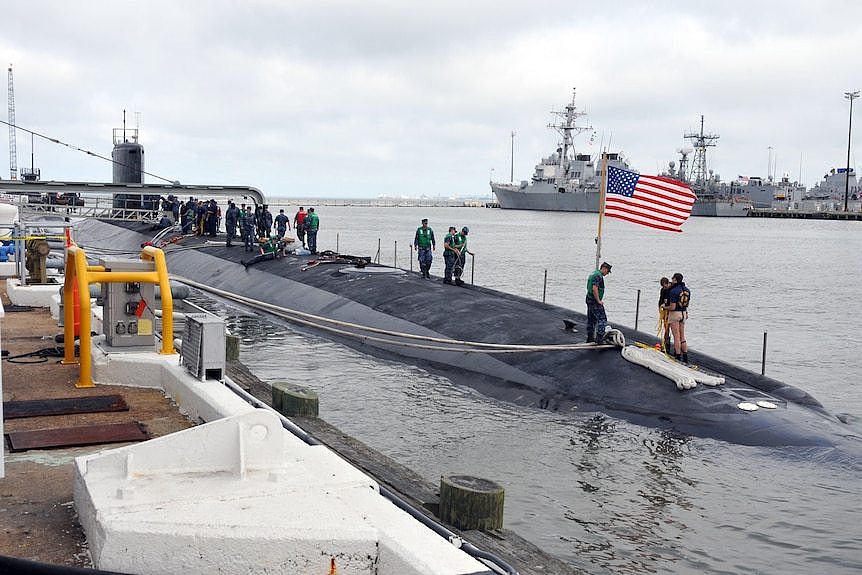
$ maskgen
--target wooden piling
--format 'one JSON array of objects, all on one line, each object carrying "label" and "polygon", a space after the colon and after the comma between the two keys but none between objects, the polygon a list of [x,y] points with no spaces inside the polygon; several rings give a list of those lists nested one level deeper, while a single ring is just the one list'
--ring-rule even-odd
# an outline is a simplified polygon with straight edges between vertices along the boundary
[{"label": "wooden piling", "polygon": [[287,417],[299,416],[306,417],[318,417],[319,413],[319,401],[318,394],[312,390],[293,384],[286,382],[272,382],[272,407]]},{"label": "wooden piling", "polygon": [[227,361],[238,361],[240,354],[240,340],[239,336],[228,334],[226,334],[225,345],[225,356]]},{"label": "wooden piling", "polygon": [[489,531],[501,529],[503,524],[504,496],[504,489],[498,484],[492,481],[467,475],[450,475],[441,477],[440,488],[440,519],[444,522],[462,530],[474,530]]}]

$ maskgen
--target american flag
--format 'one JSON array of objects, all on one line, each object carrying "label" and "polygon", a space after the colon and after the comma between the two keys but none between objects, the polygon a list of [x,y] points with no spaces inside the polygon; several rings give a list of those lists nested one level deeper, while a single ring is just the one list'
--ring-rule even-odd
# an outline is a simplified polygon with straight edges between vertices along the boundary
[{"label": "american flag", "polygon": [[681,226],[689,217],[696,197],[691,188],[681,182],[658,176],[648,176],[610,166],[608,170],[608,179],[605,209],[605,215],[663,230],[681,232]]}]

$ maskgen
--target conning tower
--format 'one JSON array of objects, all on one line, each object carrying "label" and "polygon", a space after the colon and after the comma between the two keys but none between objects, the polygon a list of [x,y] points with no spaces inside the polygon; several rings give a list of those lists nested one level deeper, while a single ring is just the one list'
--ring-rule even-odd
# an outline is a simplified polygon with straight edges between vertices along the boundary
[{"label": "conning tower", "polygon": [[112,182],[116,184],[143,183],[144,163],[144,148],[138,141],[138,129],[126,129],[125,111],[124,109],[123,128],[113,128],[113,149],[112,153],[113,169],[113,177]]}]

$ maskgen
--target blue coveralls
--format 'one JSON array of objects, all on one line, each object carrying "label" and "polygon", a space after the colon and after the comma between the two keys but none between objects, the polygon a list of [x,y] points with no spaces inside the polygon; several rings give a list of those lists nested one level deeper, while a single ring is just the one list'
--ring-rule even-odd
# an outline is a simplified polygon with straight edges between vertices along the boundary
[{"label": "blue coveralls", "polygon": [[592,286],[597,285],[599,289],[600,299],[604,291],[604,277],[600,271],[596,269],[589,277],[587,284],[587,294],[585,299],[587,306],[587,342],[595,341],[600,343],[604,337],[608,323],[604,305],[600,305],[594,298],[592,292]]},{"label": "blue coveralls", "polygon": [[246,212],[245,216],[242,221],[242,225],[244,234],[244,243],[245,251],[255,251],[256,237],[255,231],[256,219],[253,213]]}]

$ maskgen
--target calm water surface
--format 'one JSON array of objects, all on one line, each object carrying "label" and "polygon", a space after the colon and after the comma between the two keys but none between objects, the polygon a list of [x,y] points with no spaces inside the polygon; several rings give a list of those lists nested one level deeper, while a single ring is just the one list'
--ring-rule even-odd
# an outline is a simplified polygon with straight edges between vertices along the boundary
[{"label": "calm water surface", "polygon": [[[204,298],[206,305],[229,318],[230,329],[244,336],[243,359],[263,381],[292,380],[319,391],[322,417],[434,482],[444,473],[466,473],[497,480],[506,487],[506,526],[574,565],[592,573],[855,573],[862,571],[862,483],[858,466],[829,463],[821,452],[739,446],[711,440],[676,436],[593,413],[562,414],[513,406],[490,400],[415,367],[375,359],[266,317]],[[696,218],[687,222],[683,234],[662,233],[614,220],[605,221],[602,256],[615,266],[605,283],[610,323],[633,326],[640,293],[639,328],[650,332],[656,322],[657,279],[679,270],[694,293],[687,339],[691,347],[759,372],[763,332],[768,332],[767,374],[808,391],[858,431],[862,428],[860,348],[856,334],[862,313],[859,295],[862,273],[862,227],[859,223]],[[380,255],[382,263],[410,267],[408,247],[421,217],[428,217],[440,244],[449,225],[469,226],[476,283],[541,300],[544,272],[548,270],[547,301],[582,311],[585,279],[595,265],[595,215],[523,212],[477,208],[398,208],[320,207],[319,247],[360,255]],[[439,249],[431,273],[443,273]],[[275,205],[293,213],[296,205]]]}]

